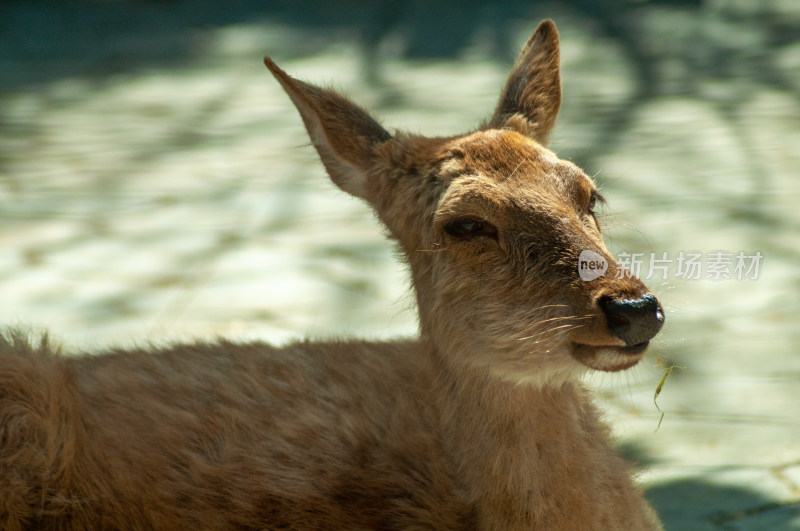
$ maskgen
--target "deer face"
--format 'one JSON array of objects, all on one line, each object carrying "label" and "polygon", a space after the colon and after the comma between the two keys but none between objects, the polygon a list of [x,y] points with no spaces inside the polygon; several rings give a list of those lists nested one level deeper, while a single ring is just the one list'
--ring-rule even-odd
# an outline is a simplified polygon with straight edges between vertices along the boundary
[{"label": "deer face", "polygon": [[[490,129],[443,143],[436,173],[443,189],[429,227],[430,252],[411,262],[430,261],[419,269],[429,271],[424,278],[417,278],[433,295],[421,298],[422,323],[433,323],[427,332],[454,351],[470,353],[469,363],[484,365],[499,375],[516,380],[566,377],[586,367],[609,371],[625,369],[637,363],[664,320],[656,299],[638,279],[623,275],[605,247],[593,209],[599,197],[593,181],[574,164],[559,159],[550,151],[514,129]],[[581,280],[579,258],[588,249],[608,265],[604,274],[590,281]],[[609,301],[622,301],[642,309],[621,314]]]},{"label": "deer face", "polygon": [[[663,312],[658,301],[638,279],[624,275],[606,249],[593,210],[599,198],[593,181],[572,163],[562,160],[544,147],[561,103],[558,34],[551,20],[541,23],[522,51],[508,79],[493,116],[483,129],[465,136],[448,138],[390,135],[362,109],[333,92],[292,79],[266,58],[265,63],[290,95],[331,178],[340,188],[369,202],[399,242],[410,263],[419,305],[422,332],[454,361],[485,367],[502,378],[541,383],[570,377],[588,367],[608,371],[622,370],[636,364],[663,323]],[[579,259],[585,250],[606,269],[594,279],[581,280]]]}]

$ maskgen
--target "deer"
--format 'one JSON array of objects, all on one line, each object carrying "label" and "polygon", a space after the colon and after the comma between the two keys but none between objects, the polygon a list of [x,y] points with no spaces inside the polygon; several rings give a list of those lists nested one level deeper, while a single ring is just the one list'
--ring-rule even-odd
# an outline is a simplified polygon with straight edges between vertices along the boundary
[{"label": "deer", "polygon": [[[592,178],[545,147],[561,103],[559,36],[555,23],[545,19],[522,48],[491,117],[473,132],[448,138],[387,131],[368,112],[335,91],[292,78],[267,57],[265,65],[291,99],[332,182],[371,205],[408,262],[419,314],[419,337],[395,341],[301,340],[280,348],[261,342],[212,341],[108,350],[90,355],[69,353],[43,335],[9,328],[0,339],[0,527],[7,530],[122,529],[322,529],[661,530],[659,519],[636,484],[633,469],[618,454],[583,376],[590,371],[621,372],[639,363],[665,320],[661,303],[639,278],[626,273],[606,248],[594,209],[602,199]],[[587,281],[579,277],[579,255],[587,249],[603,263],[605,273]]]}]

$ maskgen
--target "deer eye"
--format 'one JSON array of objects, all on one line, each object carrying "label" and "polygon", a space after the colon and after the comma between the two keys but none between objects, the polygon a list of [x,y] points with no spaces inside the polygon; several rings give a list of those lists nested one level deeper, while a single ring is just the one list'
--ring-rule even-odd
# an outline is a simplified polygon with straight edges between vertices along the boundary
[{"label": "deer eye", "polygon": [[485,236],[497,239],[497,229],[490,223],[484,220],[479,220],[472,217],[460,217],[449,222],[444,226],[444,230],[451,236],[464,239],[479,236]]},{"label": "deer eye", "polygon": [[587,209],[590,214],[594,214],[594,210],[596,206],[597,200],[597,194],[596,192],[592,192]]}]

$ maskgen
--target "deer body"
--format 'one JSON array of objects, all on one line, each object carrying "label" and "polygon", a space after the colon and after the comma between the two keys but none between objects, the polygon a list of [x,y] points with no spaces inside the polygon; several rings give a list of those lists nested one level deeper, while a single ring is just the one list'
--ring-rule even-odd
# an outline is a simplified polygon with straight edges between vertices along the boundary
[{"label": "deer body", "polygon": [[[524,48],[487,126],[467,135],[442,139],[389,133],[361,109],[335,93],[293,79],[267,59],[266,64],[295,103],[330,177],[341,188],[371,203],[409,260],[420,313],[420,339],[401,342],[302,342],[278,350],[265,344],[201,343],[154,349],[110,352],[100,356],[65,357],[16,333],[0,341],[0,525],[5,529],[631,529],[660,529],[659,521],[635,487],[627,465],[613,451],[608,434],[579,378],[587,369],[622,370],[637,363],[664,320],[659,303],[638,279],[615,274],[617,265],[605,249],[592,209],[597,193],[588,176],[543,147],[560,105],[557,33],[553,22],[543,22]],[[609,275],[586,283],[578,279],[576,259],[582,249],[591,249],[609,262]]]}]

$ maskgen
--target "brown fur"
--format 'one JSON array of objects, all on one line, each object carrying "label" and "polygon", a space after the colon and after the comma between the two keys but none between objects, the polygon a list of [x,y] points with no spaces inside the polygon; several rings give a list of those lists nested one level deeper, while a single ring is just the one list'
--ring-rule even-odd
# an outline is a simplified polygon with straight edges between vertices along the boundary
[{"label": "brown fur", "polygon": [[[371,203],[409,260],[420,310],[421,338],[404,342],[301,342],[278,350],[265,344],[203,343],[67,357],[42,339],[39,343],[13,332],[0,341],[0,528],[11,529],[661,529],[656,517],[635,487],[627,465],[616,455],[580,375],[590,368],[614,371],[635,364],[643,355],[620,352],[623,342],[609,333],[597,301],[601,296],[636,297],[648,291],[637,278],[615,278],[616,264],[604,247],[598,224],[587,207],[595,187],[577,166],[559,159],[542,145],[554,122],[560,100],[557,30],[545,20],[525,47],[485,129],[451,139],[389,134],[364,111],[337,94],[294,80],[267,59],[266,64],[293,100],[334,183]],[[583,283],[577,276],[577,254],[588,248],[606,257],[611,266],[605,278]],[[448,223],[466,217],[486,223],[486,234],[464,237],[450,233]]]}]

